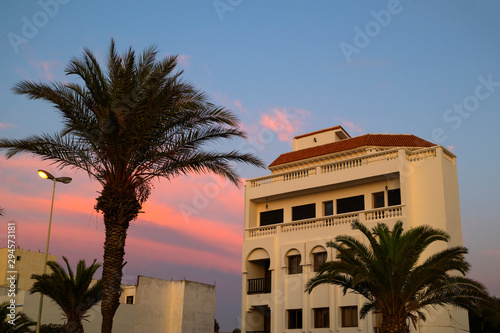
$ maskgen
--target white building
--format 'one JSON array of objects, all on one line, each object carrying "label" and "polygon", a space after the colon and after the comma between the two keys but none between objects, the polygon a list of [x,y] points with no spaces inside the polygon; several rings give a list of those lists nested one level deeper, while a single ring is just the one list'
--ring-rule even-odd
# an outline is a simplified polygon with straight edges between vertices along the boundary
[{"label": "white building", "polygon": [[[375,315],[369,315],[361,321],[358,314],[363,301],[361,296],[350,293],[344,295],[338,286],[321,285],[308,294],[304,292],[304,285],[312,277],[320,264],[335,257],[333,250],[324,245],[340,234],[355,234],[349,224],[356,219],[371,227],[380,221],[392,226],[398,220],[402,220],[406,229],[425,223],[447,231],[452,237],[451,243],[432,247],[433,251],[462,244],[456,161],[456,156],[444,148],[412,135],[370,134],[352,138],[341,126],[331,128],[294,137],[293,151],[279,156],[269,167],[271,175],[247,180],[245,194],[245,229],[242,258],[242,332],[375,332],[380,319]],[[468,331],[467,312],[453,308],[444,308],[430,313],[426,322],[419,322],[418,332],[448,333]]]},{"label": "white building", "polygon": [[[144,332],[159,333],[213,333],[215,313],[215,286],[191,281],[171,281],[142,276],[138,276],[137,285],[124,285],[119,307],[113,321],[113,332],[124,333],[140,333]],[[28,290],[32,285],[31,274],[42,274],[44,254],[26,250],[16,249],[16,268],[17,273],[15,301],[17,311],[23,311],[31,320],[36,320],[38,313],[39,293],[30,294]],[[0,251],[0,279],[4,285],[0,287],[0,303],[12,300],[9,292],[10,286],[9,278],[11,270],[7,268],[8,249],[3,247]],[[64,324],[61,308],[48,297],[44,297],[41,324]],[[100,332],[102,321],[99,302],[87,312],[88,317],[83,322],[85,332]],[[56,260],[55,256],[49,255],[49,260]]]}]

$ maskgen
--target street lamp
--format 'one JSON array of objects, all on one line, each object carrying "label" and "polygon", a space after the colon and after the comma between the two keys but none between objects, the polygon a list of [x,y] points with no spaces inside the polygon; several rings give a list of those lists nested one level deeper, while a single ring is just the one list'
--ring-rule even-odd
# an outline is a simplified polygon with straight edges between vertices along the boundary
[{"label": "street lamp", "polygon": [[[60,182],[64,184],[69,184],[73,179],[69,177],[55,177],[47,171],[39,169],[38,174],[41,178],[48,179],[53,181],[53,190],[52,194],[51,207],[49,221],[48,231],[45,254],[43,270],[43,274],[46,274],[46,270],[48,258],[49,243],[50,239],[51,223],[53,210],[54,198],[56,182]],[[42,310],[43,300],[43,295],[41,292],[40,296],[39,307],[37,322],[36,333],[40,333],[40,327]]]}]

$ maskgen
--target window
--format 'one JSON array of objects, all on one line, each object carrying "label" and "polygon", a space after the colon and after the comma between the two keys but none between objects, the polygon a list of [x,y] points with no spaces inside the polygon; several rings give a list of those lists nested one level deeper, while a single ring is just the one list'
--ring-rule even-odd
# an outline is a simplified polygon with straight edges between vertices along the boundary
[{"label": "window", "polygon": [[126,304],[133,304],[134,296],[127,296],[126,299]]},{"label": "window", "polygon": [[340,214],[350,212],[363,210],[365,209],[364,202],[364,195],[360,195],[358,196],[349,197],[347,198],[337,199],[337,214]]},{"label": "window", "polygon": [[307,219],[316,217],[316,205],[313,203],[314,204],[310,204],[292,207],[292,221]]},{"label": "window", "polygon": [[21,256],[17,256],[16,259],[18,261],[22,260],[21,259]]},{"label": "window", "polygon": [[315,308],[317,309],[313,309],[314,313],[314,328],[329,328],[329,308]]},{"label": "window", "polygon": [[17,277],[15,281],[15,293],[16,295],[19,291],[19,284],[20,274],[17,274]]},{"label": "window", "polygon": [[373,208],[380,208],[385,206],[384,201],[384,192],[373,193]]},{"label": "window", "polygon": [[302,273],[302,267],[300,264],[301,259],[301,255],[300,254],[298,255],[292,255],[288,256],[288,274],[298,274]]},{"label": "window", "polygon": [[260,226],[272,225],[273,224],[283,223],[284,216],[283,209],[280,209],[276,210],[261,212],[260,215]]},{"label": "window", "polygon": [[333,214],[333,201],[323,202],[324,210],[324,216],[334,215]]},{"label": "window", "polygon": [[349,306],[345,307],[341,307],[342,325],[342,327],[357,327],[358,325],[358,321],[357,306]]},{"label": "window", "polygon": [[288,329],[301,329],[302,327],[302,309],[294,309],[292,310],[287,310],[288,316]]},{"label": "window", "polygon": [[313,253],[313,260],[314,272],[318,272],[319,271],[319,267],[326,262],[327,258],[327,252],[316,252],[318,253]]},{"label": "window", "polygon": [[401,196],[400,189],[395,189],[391,190],[388,190],[388,206],[401,205]]}]

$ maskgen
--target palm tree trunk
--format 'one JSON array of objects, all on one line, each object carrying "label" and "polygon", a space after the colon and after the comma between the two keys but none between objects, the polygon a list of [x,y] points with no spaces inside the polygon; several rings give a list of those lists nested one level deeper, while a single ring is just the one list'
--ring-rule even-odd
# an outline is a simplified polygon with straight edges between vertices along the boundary
[{"label": "palm tree trunk", "polygon": [[380,328],[381,333],[407,333],[409,332],[409,328],[404,317],[395,315],[384,315],[382,319],[381,330]]},{"label": "palm tree trunk", "polygon": [[105,235],[102,282],[102,299],[101,308],[102,320],[101,333],[112,333],[113,318],[119,305],[119,301],[121,286],[122,273],[125,251],[124,251],[127,232],[130,221],[136,218],[141,207],[138,201],[134,190],[127,189],[113,188],[106,185],[97,201],[96,209],[104,212]]},{"label": "palm tree trunk", "polygon": [[124,251],[126,235],[128,227],[128,223],[124,224],[116,223],[107,223],[105,218],[105,234],[106,232],[104,247],[103,272],[102,278],[103,284],[103,288],[101,308],[102,318],[103,316],[101,333],[112,333],[113,318],[119,305],[119,301],[121,285],[122,273],[125,251]]},{"label": "palm tree trunk", "polygon": [[64,326],[63,331],[66,333],[83,333],[84,331],[82,323],[80,319],[78,318],[69,318],[67,322]]}]

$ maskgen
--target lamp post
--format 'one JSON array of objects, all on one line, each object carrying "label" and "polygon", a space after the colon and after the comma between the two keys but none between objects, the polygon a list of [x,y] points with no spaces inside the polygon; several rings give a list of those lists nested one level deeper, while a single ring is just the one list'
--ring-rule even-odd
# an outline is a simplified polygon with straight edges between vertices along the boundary
[{"label": "lamp post", "polygon": [[[51,205],[49,221],[48,232],[46,246],[44,261],[43,270],[43,274],[46,274],[46,270],[48,258],[49,243],[50,239],[51,225],[53,209],[55,190],[56,182],[60,182],[64,184],[69,184],[73,179],[69,177],[55,177],[47,171],[42,170],[38,170],[38,174],[41,178],[48,179],[53,181],[53,187]],[[39,308],[38,313],[37,322],[36,333],[39,333],[40,331],[41,318],[43,301],[43,294],[40,294]]]}]

